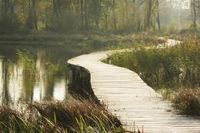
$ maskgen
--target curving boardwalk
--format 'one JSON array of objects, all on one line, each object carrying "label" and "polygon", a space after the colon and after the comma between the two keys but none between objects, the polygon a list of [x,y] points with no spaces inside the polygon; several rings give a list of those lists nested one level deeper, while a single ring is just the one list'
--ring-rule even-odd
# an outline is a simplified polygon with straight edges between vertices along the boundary
[{"label": "curving boardwalk", "polygon": [[[107,51],[103,52],[98,52],[80,56],[72,59],[67,62],[74,65],[82,66],[90,71],[91,75],[91,81],[92,87],[96,96],[106,104],[107,104],[108,108],[112,113],[116,114],[123,124],[126,129],[133,131],[134,127],[141,129],[143,128],[145,133],[200,133],[200,118],[196,119],[191,117],[177,115],[171,107],[170,103],[163,101],[161,96],[145,83],[143,81],[136,73],[127,69],[119,67],[112,65],[102,63],[101,60],[106,58],[108,54],[110,54],[114,51]],[[170,39],[171,43],[176,43]]]}]

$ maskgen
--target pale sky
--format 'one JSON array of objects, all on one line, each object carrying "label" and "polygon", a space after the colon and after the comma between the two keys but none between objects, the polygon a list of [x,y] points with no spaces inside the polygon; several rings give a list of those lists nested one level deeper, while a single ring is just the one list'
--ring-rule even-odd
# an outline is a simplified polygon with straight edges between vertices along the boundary
[{"label": "pale sky", "polygon": [[173,7],[176,8],[189,9],[190,7],[190,0],[168,0],[166,1],[171,1],[173,3]]}]

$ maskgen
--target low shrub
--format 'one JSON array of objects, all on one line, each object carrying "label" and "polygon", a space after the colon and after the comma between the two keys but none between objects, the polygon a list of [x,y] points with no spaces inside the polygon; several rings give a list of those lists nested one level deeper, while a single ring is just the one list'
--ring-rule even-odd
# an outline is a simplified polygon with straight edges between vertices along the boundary
[{"label": "low shrub", "polygon": [[176,109],[181,113],[191,115],[200,115],[200,89],[182,89],[184,90],[179,90],[176,95],[176,96],[173,101],[173,104]]}]

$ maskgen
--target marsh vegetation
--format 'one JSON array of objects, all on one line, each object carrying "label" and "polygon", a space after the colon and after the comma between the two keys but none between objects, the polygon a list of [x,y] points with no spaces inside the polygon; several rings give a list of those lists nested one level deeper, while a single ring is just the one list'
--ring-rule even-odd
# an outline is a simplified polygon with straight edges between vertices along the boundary
[{"label": "marsh vegetation", "polygon": [[0,107],[0,130],[5,133],[16,132],[23,132],[44,133],[48,132],[59,133],[78,133],[99,132],[103,133],[112,132],[119,133],[124,132],[121,124],[119,120],[107,111],[103,106],[92,103],[85,101],[81,101],[83,102],[73,100],[69,102],[59,102],[37,103],[31,104],[26,108],[21,111],[14,110],[7,107]]},{"label": "marsh vegetation", "polygon": [[150,86],[159,91],[162,92],[164,97],[173,101],[175,107],[182,113],[191,114],[196,115],[200,113],[198,108],[200,104],[199,98],[200,76],[199,78],[200,66],[199,62],[200,56],[199,49],[200,51],[200,45],[198,37],[189,37],[188,35],[187,39],[183,39],[183,42],[179,45],[171,47],[161,48],[154,47],[146,49],[143,45],[134,46],[132,51],[129,51],[121,53],[116,53],[110,56],[111,63],[119,66],[128,68],[138,73],[143,80]]}]

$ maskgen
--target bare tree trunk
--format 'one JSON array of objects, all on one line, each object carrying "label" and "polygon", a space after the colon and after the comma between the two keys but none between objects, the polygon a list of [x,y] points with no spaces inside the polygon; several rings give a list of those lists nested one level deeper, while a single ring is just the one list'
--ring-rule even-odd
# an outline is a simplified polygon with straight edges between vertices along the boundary
[{"label": "bare tree trunk", "polygon": [[105,28],[104,26],[105,30],[108,30],[108,14],[109,8],[107,4],[106,6],[106,11],[104,12],[105,20]]},{"label": "bare tree trunk", "polygon": [[151,25],[152,9],[152,0],[146,0],[146,14],[145,23],[145,27],[143,28],[148,29],[149,29]]},{"label": "bare tree trunk", "polygon": [[[132,23],[133,30],[137,29],[138,27],[136,20],[136,0],[133,0],[132,3],[133,4],[132,11],[132,19],[133,23],[132,21],[133,25]],[[138,17],[138,19],[139,19],[139,18]]]},{"label": "bare tree trunk", "polygon": [[85,22],[85,30],[88,30],[89,26],[89,19],[88,6],[88,2],[89,1],[85,0],[84,7],[85,16],[84,14]]},{"label": "bare tree trunk", "polygon": [[129,21],[128,10],[128,0],[125,0],[125,15],[126,21],[126,25],[129,25]]},{"label": "bare tree trunk", "polygon": [[6,19],[13,16],[10,16],[14,14],[14,10],[13,3],[11,0],[2,0],[2,18],[6,18]]},{"label": "bare tree trunk", "polygon": [[38,30],[37,18],[36,7],[36,0],[32,0],[32,5],[33,19],[34,29],[37,30]]},{"label": "bare tree trunk", "polygon": [[133,19],[135,19],[136,7],[136,2],[137,1],[133,0],[132,4],[133,3],[132,11],[133,13]]},{"label": "bare tree trunk", "polygon": [[102,1],[101,0],[97,0],[97,6],[96,4],[97,8],[96,6],[97,10],[96,8],[97,12],[97,13],[95,17],[95,21],[96,29],[99,29],[99,22],[101,9],[101,3]]},{"label": "bare tree trunk", "polygon": [[8,10],[8,6],[9,0],[3,0],[2,7],[2,16],[3,18],[7,17],[7,16],[8,12],[7,14]]},{"label": "bare tree trunk", "polygon": [[57,2],[57,0],[53,0],[52,3],[53,1],[53,11],[57,18],[58,20],[59,14]]},{"label": "bare tree trunk", "polygon": [[157,11],[156,9],[157,14],[157,18],[156,16],[158,28],[160,30],[161,29],[160,18],[160,14],[159,10],[160,12],[159,8],[160,4],[159,6],[159,0],[156,0],[156,7]]},{"label": "bare tree trunk", "polygon": [[29,8],[29,12],[27,22],[27,26],[30,30],[31,29],[37,30],[38,28],[37,21],[36,6],[36,0],[29,0],[28,6]]},{"label": "bare tree trunk", "polygon": [[80,0],[80,5],[81,19],[81,30],[85,29],[84,28],[84,1],[82,0]]},{"label": "bare tree trunk", "polygon": [[193,19],[192,22],[192,27],[196,29],[197,25],[197,21],[196,23],[197,19],[197,15],[196,6],[196,1],[195,0],[191,0],[191,8],[192,12],[191,10]]},{"label": "bare tree trunk", "polygon": [[106,18],[105,22],[106,21],[105,25],[105,29],[108,29],[108,15],[106,13],[105,20]]},{"label": "bare tree trunk", "polygon": [[112,6],[113,20],[113,26],[116,31],[117,28],[116,15],[115,9],[116,3],[116,1],[114,0],[112,2]]}]

